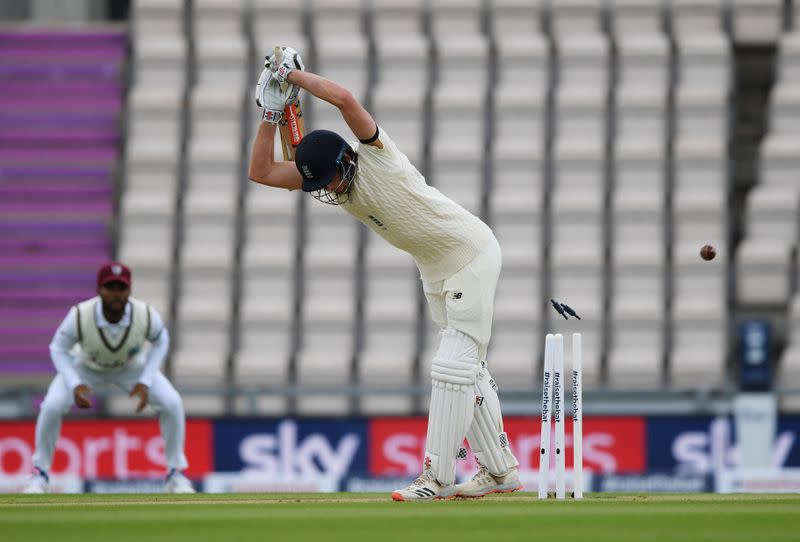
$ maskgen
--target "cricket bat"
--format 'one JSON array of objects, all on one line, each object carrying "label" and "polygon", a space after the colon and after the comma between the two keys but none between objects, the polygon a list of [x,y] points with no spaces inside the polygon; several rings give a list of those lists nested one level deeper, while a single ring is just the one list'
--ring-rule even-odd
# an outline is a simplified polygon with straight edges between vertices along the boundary
[{"label": "cricket bat", "polygon": [[[279,132],[281,140],[281,145],[283,157],[285,161],[290,161],[294,160],[295,151],[302,138],[305,134],[305,128],[301,104],[298,96],[294,102],[286,105],[284,109],[284,114],[282,119],[279,123]],[[283,51],[280,46],[275,46],[274,52],[277,64],[281,63],[283,59]],[[281,83],[282,90],[286,90],[288,83]]]}]

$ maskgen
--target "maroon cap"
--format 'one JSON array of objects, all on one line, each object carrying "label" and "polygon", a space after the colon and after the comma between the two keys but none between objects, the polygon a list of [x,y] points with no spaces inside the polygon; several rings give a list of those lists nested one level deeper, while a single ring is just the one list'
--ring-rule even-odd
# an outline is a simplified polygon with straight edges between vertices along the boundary
[{"label": "maroon cap", "polygon": [[97,277],[97,286],[99,287],[111,282],[122,282],[130,288],[131,286],[131,271],[127,266],[119,262],[110,262],[105,264],[98,270]]}]

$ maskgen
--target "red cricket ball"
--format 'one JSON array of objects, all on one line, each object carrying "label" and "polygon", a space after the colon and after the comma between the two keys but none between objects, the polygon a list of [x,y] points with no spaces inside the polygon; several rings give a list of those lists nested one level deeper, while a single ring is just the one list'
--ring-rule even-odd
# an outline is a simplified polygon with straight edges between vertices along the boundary
[{"label": "red cricket ball", "polygon": [[700,254],[703,259],[707,261],[712,260],[716,255],[716,249],[712,246],[707,244],[702,247],[700,251]]}]

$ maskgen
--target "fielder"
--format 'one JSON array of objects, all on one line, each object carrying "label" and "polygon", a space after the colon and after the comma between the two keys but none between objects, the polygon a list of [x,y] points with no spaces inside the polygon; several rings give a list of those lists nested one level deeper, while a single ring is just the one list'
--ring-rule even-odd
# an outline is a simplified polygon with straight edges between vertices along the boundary
[{"label": "fielder", "polygon": [[131,270],[121,263],[111,262],[102,266],[97,273],[97,296],[82,302],[72,308],[57,330],[50,346],[51,357],[58,373],[52,382],[41,405],[35,432],[35,451],[33,458],[35,473],[25,489],[25,493],[46,493],[49,488],[49,474],[63,418],[73,404],[82,409],[91,408],[89,393],[103,391],[103,387],[112,384],[138,398],[136,413],[142,412],[149,402],[159,415],[159,421],[165,448],[168,471],[164,490],[173,493],[195,493],[192,483],[180,472],[189,465],[184,454],[185,420],[181,397],[160,370],[169,347],[169,335],[157,310],[130,296]]},{"label": "fielder", "polygon": [[[392,492],[395,501],[425,501],[456,496],[479,497],[492,492],[508,492],[521,489],[516,461],[505,433],[496,388],[484,358],[490,338],[495,290],[501,267],[501,250],[489,226],[428,184],[388,135],[347,89],[323,77],[304,71],[298,52],[285,47],[282,63],[270,57],[256,87],[256,101],[265,111],[252,150],[248,178],[257,183],[290,190],[301,189],[321,201],[340,206],[394,246],[411,254],[418,266],[432,318],[441,327],[440,342],[431,366],[432,387],[423,473],[410,486]],[[340,136],[327,130],[315,130],[306,135],[297,146],[294,163],[274,161],[274,136],[285,105],[295,97],[298,87],[337,107],[359,143],[349,144]],[[479,463],[480,471],[466,484],[454,485],[456,460],[465,436]]]}]

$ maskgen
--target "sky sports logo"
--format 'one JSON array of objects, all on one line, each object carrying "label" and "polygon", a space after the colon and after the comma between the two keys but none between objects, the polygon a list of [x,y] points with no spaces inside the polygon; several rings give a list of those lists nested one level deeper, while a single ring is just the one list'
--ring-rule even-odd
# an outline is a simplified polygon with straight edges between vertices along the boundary
[{"label": "sky sports logo", "polygon": [[[166,463],[163,440],[160,434],[157,420],[88,420],[84,421],[72,420],[65,421],[57,444],[51,474],[73,474],[91,479],[102,478],[126,479],[163,477],[166,471]],[[32,457],[34,450],[35,421],[18,422],[0,422],[0,476],[28,475],[33,471]],[[212,422],[198,420],[187,420],[186,451],[189,467],[186,472],[190,476],[205,474],[213,468],[211,451],[212,433]]]},{"label": "sky sports logo", "polygon": [[[323,475],[340,479],[350,477],[414,477],[420,473],[425,452],[427,419],[423,417],[335,419],[188,420],[186,451],[190,465],[187,474],[197,478],[209,472],[244,472],[271,474]],[[708,473],[719,467],[736,465],[738,454],[731,418],[689,417],[590,417],[584,419],[584,467],[596,473],[643,473],[647,472]],[[163,476],[165,460],[157,419],[141,420],[69,420],[65,422],[53,469],[54,474],[74,473],[82,476],[105,478],[133,478]],[[35,421],[0,422],[0,476],[28,475],[32,468]],[[538,471],[540,441],[538,416],[518,417],[505,417],[504,427],[511,448],[519,461],[521,471]],[[781,417],[775,439],[773,464],[777,466],[800,466],[800,447],[796,444],[800,429],[800,417]],[[457,462],[458,475],[471,476],[478,467],[470,451],[466,460]],[[567,469],[571,467],[572,419],[565,416]]]}]

